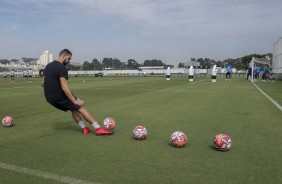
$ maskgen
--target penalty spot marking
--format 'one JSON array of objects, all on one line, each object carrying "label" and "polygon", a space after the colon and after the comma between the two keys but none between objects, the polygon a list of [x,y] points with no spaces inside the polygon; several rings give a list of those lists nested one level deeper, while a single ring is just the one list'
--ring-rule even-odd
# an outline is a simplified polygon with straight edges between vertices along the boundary
[{"label": "penalty spot marking", "polygon": [[282,109],[281,105],[269,96],[261,89],[253,82],[254,86],[268,99],[281,111],[282,111]]},{"label": "penalty spot marking", "polygon": [[4,169],[21,173],[29,175],[34,176],[40,177],[57,181],[58,182],[70,184],[100,184],[96,182],[90,182],[83,180],[78,179],[70,177],[64,176],[59,175],[41,171],[30,169],[24,167],[20,167],[15,165],[8,164],[1,162],[0,163],[0,168]]}]

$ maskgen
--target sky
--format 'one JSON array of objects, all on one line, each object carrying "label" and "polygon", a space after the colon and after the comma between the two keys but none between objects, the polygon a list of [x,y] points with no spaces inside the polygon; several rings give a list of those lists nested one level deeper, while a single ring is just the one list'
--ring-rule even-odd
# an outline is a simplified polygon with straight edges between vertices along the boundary
[{"label": "sky", "polygon": [[272,53],[273,44],[282,37],[282,0],[277,0],[0,0],[0,59],[19,59],[23,57],[38,58],[46,50],[52,53],[55,60],[60,51],[65,48],[69,49],[73,52],[72,62],[82,63],[86,61],[91,62],[94,58],[100,60],[104,58],[116,58],[125,63],[130,59],[134,59],[140,64],[146,60],[159,59],[167,64],[176,65],[180,62],[184,62],[193,58],[208,58],[216,60],[222,60],[230,58],[237,58],[254,53],[261,54]]}]

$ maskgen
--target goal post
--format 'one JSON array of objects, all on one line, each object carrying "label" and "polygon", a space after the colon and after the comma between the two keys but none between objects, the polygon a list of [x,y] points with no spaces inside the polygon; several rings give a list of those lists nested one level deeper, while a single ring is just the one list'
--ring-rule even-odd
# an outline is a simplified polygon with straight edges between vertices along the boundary
[{"label": "goal post", "polygon": [[271,62],[271,60],[267,58],[258,58],[252,57],[251,64],[252,71],[251,75],[251,79],[252,83],[254,81],[253,76],[254,78],[254,64],[257,63],[265,65],[268,65],[268,68],[272,67],[271,66],[270,60]]}]

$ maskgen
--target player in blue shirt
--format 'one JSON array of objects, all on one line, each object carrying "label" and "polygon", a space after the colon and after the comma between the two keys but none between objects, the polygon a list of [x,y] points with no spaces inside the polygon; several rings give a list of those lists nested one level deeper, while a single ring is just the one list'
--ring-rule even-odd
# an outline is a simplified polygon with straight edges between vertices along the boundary
[{"label": "player in blue shirt", "polygon": [[263,69],[263,72],[262,79],[264,83],[266,80],[266,76],[268,72],[269,74],[269,70],[267,66],[265,65]]},{"label": "player in blue shirt", "polygon": [[260,67],[258,66],[256,66],[254,71],[255,75],[255,79],[259,79],[260,69]]},{"label": "player in blue shirt", "polygon": [[232,68],[229,64],[226,68],[226,80],[228,80],[228,77],[230,81],[231,79]]}]

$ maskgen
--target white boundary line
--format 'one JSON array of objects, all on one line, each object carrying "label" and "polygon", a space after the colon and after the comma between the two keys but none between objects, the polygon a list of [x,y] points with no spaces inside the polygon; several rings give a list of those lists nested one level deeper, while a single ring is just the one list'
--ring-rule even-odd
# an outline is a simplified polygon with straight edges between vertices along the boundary
[{"label": "white boundary line", "polygon": [[252,82],[257,89],[267,98],[281,111],[282,111],[282,106],[277,102],[269,96],[261,89],[253,82]]},{"label": "white boundary line", "polygon": [[25,88],[23,87],[8,87],[4,88],[0,88],[3,89],[16,89]]},{"label": "white boundary line", "polygon": [[62,183],[73,184],[100,184],[96,182],[90,182],[83,180],[78,179],[70,177],[64,176],[59,175],[46,172],[30,169],[24,167],[20,167],[15,165],[8,164],[1,162],[0,163],[0,168],[17,172],[29,175],[45,178],[57,181]]}]

